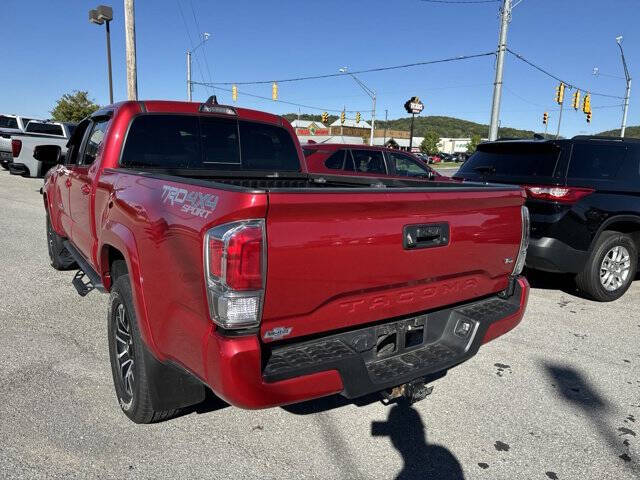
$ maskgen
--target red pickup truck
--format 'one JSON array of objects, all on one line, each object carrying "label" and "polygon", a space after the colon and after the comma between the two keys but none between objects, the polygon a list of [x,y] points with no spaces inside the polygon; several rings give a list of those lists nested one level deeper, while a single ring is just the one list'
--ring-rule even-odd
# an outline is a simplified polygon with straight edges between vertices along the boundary
[{"label": "red pickup truck", "polygon": [[79,269],[72,282],[82,296],[93,288],[110,293],[108,320],[109,350],[116,393],[123,411],[135,422],[146,423],[168,418],[179,408],[202,401],[207,387],[224,400],[242,408],[266,408],[339,393],[351,398],[379,391],[422,397],[427,383],[474,355],[481,345],[514,328],[524,316],[529,286],[521,274],[528,240],[528,215],[520,187],[432,181],[360,178],[308,173],[293,129],[283,117],[219,104],[212,98],[203,104],[165,101],[129,101],[103,108],[79,124],[69,142],[65,160],[47,173],[43,190],[51,264],[58,269]]}]

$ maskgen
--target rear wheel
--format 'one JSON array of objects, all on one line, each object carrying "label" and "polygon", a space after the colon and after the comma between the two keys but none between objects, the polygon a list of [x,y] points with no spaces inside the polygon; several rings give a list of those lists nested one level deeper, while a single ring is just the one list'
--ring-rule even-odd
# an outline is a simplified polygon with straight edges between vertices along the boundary
[{"label": "rear wheel", "polygon": [[120,405],[124,413],[135,423],[151,423],[167,419],[175,415],[179,410],[158,411],[153,408],[151,395],[152,381],[147,374],[145,349],[138,325],[133,303],[129,275],[125,273],[118,276],[111,290],[108,317],[108,336],[110,360],[115,390]]},{"label": "rear wheel", "polygon": [[48,213],[46,219],[47,239],[48,253],[52,267],[58,270],[68,270],[77,268],[77,264],[69,252],[64,245],[64,238],[57,234],[53,229]]},{"label": "rear wheel", "polygon": [[629,235],[617,232],[603,232],[597,242],[583,271],[576,276],[576,283],[579,289],[596,300],[604,302],[616,300],[622,296],[630,286],[636,274],[638,262],[638,256],[637,249],[633,240]]}]

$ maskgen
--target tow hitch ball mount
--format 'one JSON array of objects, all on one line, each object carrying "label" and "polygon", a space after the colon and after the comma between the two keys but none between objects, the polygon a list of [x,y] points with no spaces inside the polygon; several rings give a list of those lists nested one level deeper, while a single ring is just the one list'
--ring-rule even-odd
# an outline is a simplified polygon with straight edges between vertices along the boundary
[{"label": "tow hitch ball mount", "polygon": [[425,381],[420,379],[381,391],[382,399],[382,403],[386,405],[399,398],[403,398],[412,404],[421,400],[433,392],[433,386],[428,386]]}]

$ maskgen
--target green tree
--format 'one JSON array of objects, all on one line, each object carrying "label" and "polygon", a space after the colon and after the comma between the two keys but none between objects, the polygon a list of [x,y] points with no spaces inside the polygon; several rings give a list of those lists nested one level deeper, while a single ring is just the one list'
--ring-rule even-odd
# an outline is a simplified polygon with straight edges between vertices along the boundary
[{"label": "green tree", "polygon": [[55,106],[51,112],[52,118],[57,121],[72,122],[78,122],[100,108],[99,106],[89,99],[87,91],[72,91],[74,92],[65,94],[57,101]]},{"label": "green tree", "polygon": [[475,152],[477,147],[482,141],[482,140],[481,136],[477,134],[473,134],[469,143],[467,146],[467,153],[473,153]]},{"label": "green tree", "polygon": [[438,144],[440,140],[439,134],[434,131],[431,130],[427,131],[423,140],[420,146],[421,152],[431,155],[438,153]]}]

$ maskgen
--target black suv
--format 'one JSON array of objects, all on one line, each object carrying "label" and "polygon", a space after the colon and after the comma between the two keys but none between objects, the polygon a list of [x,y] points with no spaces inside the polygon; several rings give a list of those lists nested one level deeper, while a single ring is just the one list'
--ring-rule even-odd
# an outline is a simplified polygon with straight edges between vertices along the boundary
[{"label": "black suv", "polygon": [[552,272],[575,274],[576,283],[580,290],[599,301],[612,301],[623,295],[636,275],[640,245],[640,139],[625,139],[613,137],[577,136],[571,139],[498,141],[479,145],[477,150],[455,175],[457,179],[515,184],[523,185],[527,194],[527,205],[531,214],[531,238],[526,261],[529,268]]}]

